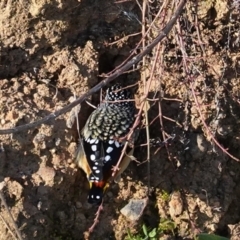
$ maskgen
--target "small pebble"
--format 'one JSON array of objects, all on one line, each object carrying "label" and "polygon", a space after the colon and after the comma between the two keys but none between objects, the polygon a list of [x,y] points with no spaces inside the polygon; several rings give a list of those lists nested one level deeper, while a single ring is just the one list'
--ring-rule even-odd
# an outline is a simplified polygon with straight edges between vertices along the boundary
[{"label": "small pebble", "polygon": [[127,218],[132,221],[136,221],[137,220],[141,217],[146,206],[148,201],[147,202],[147,198],[143,199],[131,199],[127,205],[123,208],[121,209],[121,213]]}]

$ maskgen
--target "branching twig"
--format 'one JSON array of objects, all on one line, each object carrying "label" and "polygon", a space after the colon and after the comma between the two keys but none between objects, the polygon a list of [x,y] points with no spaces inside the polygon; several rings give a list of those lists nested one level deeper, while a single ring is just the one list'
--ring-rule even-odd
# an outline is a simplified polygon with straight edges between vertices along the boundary
[{"label": "branching twig", "polygon": [[134,57],[122,66],[113,72],[110,76],[103,80],[98,84],[80,97],[75,101],[71,103],[59,110],[35,122],[19,126],[14,128],[6,129],[0,129],[0,134],[7,134],[16,133],[25,130],[25,131],[36,127],[46,122],[54,119],[62,114],[63,114],[71,110],[72,108],[81,103],[94,93],[98,91],[112,81],[122,74],[124,72],[131,68],[132,66],[137,64],[146,54],[150,53],[155,46],[163,39],[164,39],[171,30],[180,14],[182,11],[186,3],[186,0],[181,0],[181,1],[175,13],[172,17],[172,18],[152,42],[152,43],[147,46],[146,47],[142,52]]},{"label": "branching twig", "polygon": [[181,29],[179,21],[177,21],[177,28],[179,32],[177,40],[181,50],[182,54],[183,63],[183,67],[190,84],[190,88],[194,99],[195,105],[196,103],[198,114],[199,112],[200,118],[202,123],[206,129],[212,140],[222,151],[234,160],[238,162],[240,162],[240,159],[236,158],[225,149],[224,148],[217,140],[207,124],[204,118],[201,110],[201,106],[197,98],[194,88],[194,83],[190,73],[190,70],[187,63],[187,57],[188,57],[182,36],[182,29]]},{"label": "branching twig", "polygon": [[216,145],[226,154],[233,159],[238,162],[240,162],[240,159],[237,158],[230,154],[227,150],[223,148],[219,142],[218,142],[213,134],[206,123],[203,116],[200,105],[196,96],[196,94],[194,90],[193,83],[190,84],[191,90],[195,101],[196,107],[197,105],[197,110],[200,116],[200,118],[203,124],[211,138]]},{"label": "branching twig", "polygon": [[[113,177],[114,177],[116,173],[119,168],[119,166],[125,153],[127,148],[128,142],[130,140],[135,128],[136,128],[139,123],[141,115],[143,111],[144,107],[146,103],[145,104],[145,100],[147,97],[146,95],[145,98],[143,100],[138,113],[135,121],[132,128],[127,137],[126,142],[126,143],[123,149],[120,157],[118,162],[113,171],[112,176]],[[167,25],[171,22],[173,18],[176,18],[175,21],[177,20],[177,16],[179,16],[186,2],[187,1],[183,1],[185,0],[181,1],[177,9],[175,14],[174,14],[172,19],[171,19]],[[151,81],[148,81],[147,84],[146,89],[146,93],[148,93],[150,88]],[[156,42],[155,46],[159,43],[155,41],[158,37],[153,41]],[[150,43],[147,48],[151,45]]]}]

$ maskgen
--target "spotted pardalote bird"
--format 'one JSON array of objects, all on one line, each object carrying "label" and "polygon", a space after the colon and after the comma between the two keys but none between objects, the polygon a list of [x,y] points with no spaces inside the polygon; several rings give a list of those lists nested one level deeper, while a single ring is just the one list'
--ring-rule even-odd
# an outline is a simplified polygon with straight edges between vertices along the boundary
[{"label": "spotted pardalote bird", "polygon": [[[125,144],[124,138],[129,132],[135,120],[135,103],[133,100],[133,96],[128,89],[124,89],[118,84],[117,84],[107,89],[105,99],[92,113],[89,117],[83,129],[82,128],[79,147],[77,151],[76,160],[79,167],[83,169],[87,176],[90,186],[88,198],[88,203],[96,203],[98,204],[102,202],[103,195],[108,185],[108,183],[112,176],[113,169],[117,164],[119,160]],[[130,161],[130,157],[133,153],[133,149],[128,145],[126,152],[129,154],[125,154],[117,170],[114,180],[116,181],[120,178],[121,174],[127,167]]]}]

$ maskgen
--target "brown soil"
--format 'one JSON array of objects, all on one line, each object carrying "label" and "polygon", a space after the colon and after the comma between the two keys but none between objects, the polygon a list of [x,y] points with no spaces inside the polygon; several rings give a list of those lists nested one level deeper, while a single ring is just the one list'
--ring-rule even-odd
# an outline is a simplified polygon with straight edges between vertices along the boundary
[{"label": "brown soil", "polygon": [[[126,239],[128,230],[133,234],[140,232],[144,223],[151,229],[157,227],[162,219],[168,219],[176,224],[175,232],[166,231],[161,235],[161,239],[192,239],[195,234],[201,232],[213,233],[239,240],[240,208],[240,163],[230,158],[214,144],[207,129],[203,125],[188,82],[184,74],[180,51],[173,30],[165,44],[164,72],[160,80],[156,78],[151,87],[150,98],[156,89],[160,89],[165,98],[161,102],[162,114],[174,121],[163,118],[164,125],[160,127],[159,119],[150,125],[150,138],[162,137],[162,127],[168,134],[176,136],[166,148],[151,147],[150,176],[145,162],[140,165],[133,162],[123,175],[120,183],[111,186],[105,197],[103,210],[90,239]],[[141,19],[141,11],[134,0],[116,4],[114,0],[68,0],[62,1],[34,0],[29,2],[21,1],[0,1],[0,48],[0,129],[7,129],[38,120],[70,103],[74,95],[80,96],[100,81],[99,74],[107,73],[124,60],[140,40],[141,35],[127,37],[115,44],[110,44],[124,37],[141,31],[141,26],[137,19]],[[74,157],[77,144],[77,131],[66,127],[70,112],[52,121],[30,130],[8,135],[0,135],[0,182],[4,181],[6,185],[3,189],[3,194],[24,239],[84,239],[84,233],[93,223],[97,207],[87,204],[88,184],[84,174],[75,166]],[[200,108],[207,125],[221,145],[236,157],[240,159],[240,102],[239,98],[240,92],[240,38],[239,10],[237,5],[232,12],[232,1],[222,0],[206,1],[198,6],[198,23],[202,42],[194,42],[198,37],[191,11],[192,3],[188,4],[182,16],[185,32],[188,56],[195,58],[189,64],[194,79],[194,90],[200,103]],[[119,211],[132,199],[146,198],[147,186],[150,177],[151,196],[142,217],[136,222],[128,221]],[[140,81],[144,67],[118,78],[127,86]],[[0,219],[0,239],[14,239],[4,222]],[[147,152],[145,146],[135,150],[135,158],[142,163],[147,159]],[[80,115],[80,127],[86,121],[91,109],[83,104]],[[159,113],[158,104],[150,102],[151,107],[149,113],[150,123]],[[0,211],[1,216],[12,226],[9,215],[2,205]],[[146,143],[145,128],[140,133],[138,144]],[[99,101],[99,95],[95,93],[90,100],[96,105]],[[146,68],[151,69],[153,56],[149,54]],[[141,87],[135,91],[138,97],[142,91]],[[205,56],[201,55],[203,45]],[[152,31],[152,37],[158,33]],[[131,13],[131,18],[125,13]]]}]

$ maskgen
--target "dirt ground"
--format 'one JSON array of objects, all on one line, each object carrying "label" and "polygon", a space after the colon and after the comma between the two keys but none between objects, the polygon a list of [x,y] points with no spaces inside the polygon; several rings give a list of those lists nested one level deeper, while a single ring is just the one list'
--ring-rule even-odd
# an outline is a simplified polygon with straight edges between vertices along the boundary
[{"label": "dirt ground", "polygon": [[[105,196],[103,209],[99,221],[89,239],[128,239],[128,231],[134,236],[142,233],[143,223],[150,229],[158,228],[163,220],[169,220],[174,226],[173,231],[167,228],[160,234],[159,239],[192,239],[199,232],[213,233],[233,239],[240,239],[240,162],[231,158],[218,147],[211,137],[210,130],[219,144],[236,158],[240,158],[240,26],[239,1],[217,0],[213,1],[198,1],[198,8],[193,1],[189,1],[181,17],[180,28],[184,30],[183,34],[192,83],[188,81],[184,72],[182,53],[176,38],[177,25],[172,31],[168,38],[162,42],[164,59],[160,65],[164,73],[160,76],[155,75],[149,97],[156,98],[155,93],[161,91],[161,101],[150,101],[149,120],[150,139],[162,138],[163,130],[171,136],[176,136],[164,147],[152,146],[150,150],[150,175],[147,169],[147,148],[138,146],[146,142],[144,119],[134,156],[141,164],[133,162],[123,175],[119,184],[113,184]],[[80,96],[102,80],[99,75],[110,71],[127,58],[141,38],[141,11],[136,1],[92,0],[43,0],[19,1],[1,0],[0,8],[0,129],[12,128],[38,120],[70,103],[75,95]],[[97,207],[87,204],[88,183],[83,172],[75,166],[74,157],[77,144],[77,133],[75,128],[70,129],[66,126],[70,113],[62,115],[56,119],[29,130],[11,134],[0,135],[0,182],[4,182],[3,194],[19,229],[23,239],[84,239],[84,234],[93,223]],[[120,77],[117,81],[123,81],[125,86],[140,83],[133,88],[138,100],[143,92],[142,83],[143,71],[149,76],[156,50],[147,56],[146,67],[141,64],[133,71]],[[139,199],[146,198],[149,179],[151,192],[146,208],[138,221],[131,222],[119,212],[132,198]],[[3,219],[12,227],[12,223],[5,207],[0,205],[0,240],[14,239]],[[82,127],[90,113],[91,108],[83,103],[79,119]],[[161,6],[161,1],[153,1],[150,10],[153,17]],[[148,41],[154,38],[158,32],[156,25],[150,33]],[[99,94],[94,94],[90,100],[96,106],[99,102]],[[207,125],[204,125],[199,114],[199,108]],[[193,89],[199,105],[194,101]],[[158,121],[161,112],[163,122]]]}]

